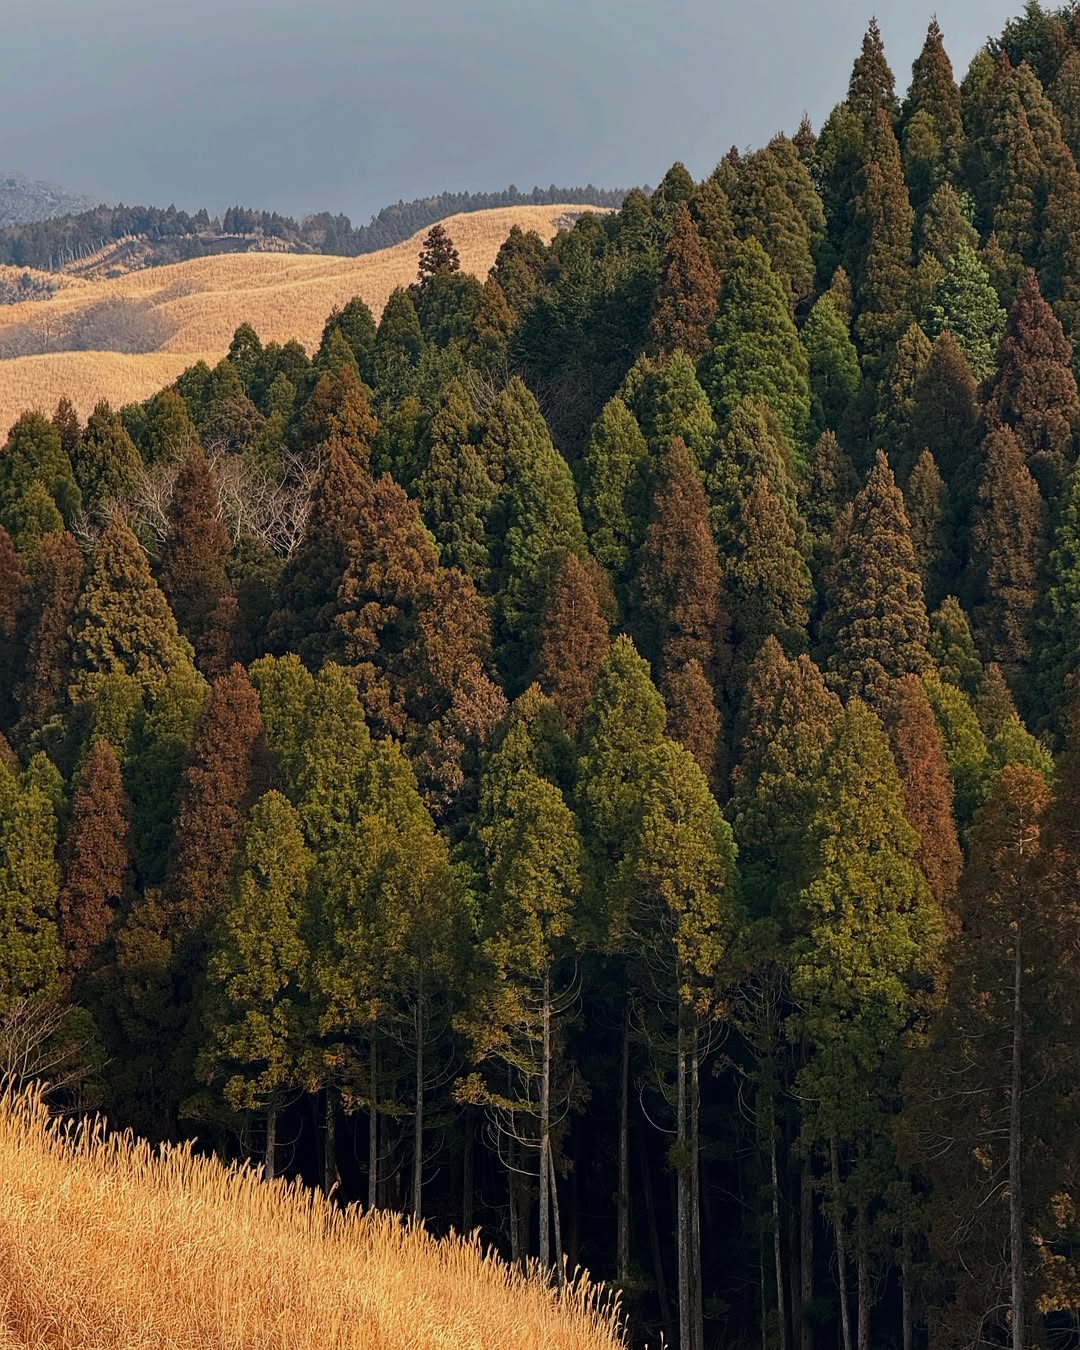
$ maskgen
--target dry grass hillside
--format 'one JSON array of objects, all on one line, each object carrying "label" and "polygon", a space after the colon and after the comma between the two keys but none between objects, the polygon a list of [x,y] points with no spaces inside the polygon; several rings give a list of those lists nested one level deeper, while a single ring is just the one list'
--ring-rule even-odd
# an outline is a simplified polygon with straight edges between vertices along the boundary
[{"label": "dry grass hillside", "polygon": [[[310,348],[316,344],[329,311],[359,293],[378,317],[392,289],[413,281],[423,232],[389,249],[354,258],[274,253],[226,254],[94,281],[69,276],[57,278],[61,288],[50,298],[0,306],[0,350],[41,350],[55,344],[52,334],[63,328],[87,334],[116,333],[107,350],[63,350],[0,359],[0,436],[28,406],[51,412],[62,395],[70,397],[84,417],[101,397],[117,405],[146,398],[196,360],[216,361],[226,352],[234,330],[244,321],[251,323],[264,342],[298,339]],[[484,277],[513,224],[547,238],[583,210],[580,206],[506,207],[450,217],[445,223],[460,252],[463,269]]]},{"label": "dry grass hillside", "polygon": [[186,1148],[155,1155],[146,1145],[86,1128],[66,1134],[50,1124],[34,1100],[0,1100],[0,1350],[355,1350],[616,1350],[622,1344],[615,1314],[591,1287],[581,1282],[562,1297],[459,1238],[440,1242],[386,1214],[368,1218],[332,1207],[320,1195],[194,1156]]}]

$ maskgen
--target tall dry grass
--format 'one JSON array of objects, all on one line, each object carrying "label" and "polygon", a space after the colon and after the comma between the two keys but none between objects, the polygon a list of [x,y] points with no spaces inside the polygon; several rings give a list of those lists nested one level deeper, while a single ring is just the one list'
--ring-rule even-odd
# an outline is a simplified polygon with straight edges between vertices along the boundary
[{"label": "tall dry grass", "polygon": [[[224,254],[131,273],[105,281],[65,278],[63,288],[50,298],[0,306],[0,337],[16,328],[45,331],[70,322],[90,307],[111,300],[139,301],[158,315],[171,333],[159,351],[145,355],[121,355],[115,352],[52,352],[0,361],[0,440],[23,410],[36,407],[51,414],[61,394],[67,394],[84,418],[102,397],[117,405],[145,398],[197,359],[217,360],[226,353],[236,327],[247,321],[265,342],[296,339],[313,350],[330,310],[360,294],[378,318],[393,288],[414,282],[424,230],[403,243],[356,258],[278,253]],[[586,208],[556,205],[499,208],[454,216],[444,222],[459,249],[463,270],[484,278],[513,224],[550,239],[564,221]]]},{"label": "tall dry grass", "polygon": [[622,1345],[616,1309],[583,1278],[562,1296],[459,1237],[441,1241],[388,1215],[342,1211],[296,1184],[266,1183],[255,1173],[196,1156],[186,1147],[157,1152],[130,1137],[106,1136],[96,1123],[67,1130],[49,1121],[38,1099],[8,1096],[0,1101],[0,1346],[5,1350],[238,1350],[489,1350],[612,1350]]}]

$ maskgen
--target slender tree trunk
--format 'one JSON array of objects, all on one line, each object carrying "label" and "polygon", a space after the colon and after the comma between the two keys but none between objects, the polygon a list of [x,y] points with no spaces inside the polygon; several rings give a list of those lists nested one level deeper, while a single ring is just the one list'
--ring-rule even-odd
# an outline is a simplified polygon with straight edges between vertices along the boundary
[{"label": "slender tree trunk", "polygon": [[336,1131],[337,1098],[335,1089],[328,1084],[325,1090],[324,1191],[327,1196],[331,1194],[338,1181]]},{"label": "slender tree trunk", "polygon": [[474,1122],[471,1113],[466,1107],[464,1128],[462,1179],[462,1232],[467,1235],[473,1230],[473,1219]]},{"label": "slender tree trunk", "polygon": [[852,1343],[847,1283],[847,1273],[844,1234],[844,1208],[840,1194],[839,1144],[835,1136],[830,1142],[831,1179],[833,1188],[834,1228],[836,1248],[838,1288],[840,1307],[843,1350],[852,1350]]},{"label": "slender tree trunk", "polygon": [[646,1219],[658,1305],[661,1321],[669,1335],[672,1329],[672,1318],[663,1261],[663,1250],[660,1240],[655,1201],[653,1173],[650,1166],[644,1134],[639,1131],[637,1135],[642,1188],[646,1212]]},{"label": "slender tree trunk", "polygon": [[799,1346],[802,1322],[801,1271],[798,1193],[791,1174],[791,1138],[792,1125],[789,1119],[782,1141],[784,1146],[780,1166],[781,1179],[786,1183],[784,1188],[788,1202],[783,1206],[786,1265],[786,1289],[789,1311],[789,1342],[794,1350],[802,1350]]},{"label": "slender tree trunk", "polygon": [[814,1350],[814,1325],[807,1312],[814,1297],[814,1195],[812,1158],[807,1156],[802,1159],[800,1175],[800,1289],[801,1314],[800,1329],[800,1350]]},{"label": "slender tree trunk", "polygon": [[372,1211],[377,1208],[379,1175],[378,1156],[378,1125],[377,1102],[378,1098],[377,1069],[377,1043],[373,1038],[370,1043],[369,1122],[368,1155],[368,1210]]},{"label": "slender tree trunk", "polygon": [[625,1285],[629,1274],[630,1246],[629,1213],[629,1092],[631,1009],[629,995],[625,1002],[622,1035],[619,1115],[617,1218],[617,1282]]},{"label": "slender tree trunk", "polygon": [[902,1350],[912,1350],[913,1342],[913,1324],[911,1290],[911,1267],[909,1245],[909,1235],[905,1229],[904,1240],[904,1248],[901,1269]]},{"label": "slender tree trunk", "polygon": [[770,1107],[770,1166],[774,1272],[777,1307],[778,1350],[787,1350],[785,1297],[780,1204],[780,1189],[775,1120]]},{"label": "slender tree trunk", "polygon": [[518,1183],[515,1168],[515,1153],[513,1137],[507,1139],[510,1230],[511,1234],[511,1260],[513,1265],[519,1265],[521,1257]]},{"label": "slender tree trunk", "polygon": [[685,1013],[680,1000],[678,1010],[677,1033],[677,1125],[678,1165],[676,1175],[679,1330],[679,1350],[693,1350],[693,1325],[691,1313],[690,1221],[690,1184],[688,1156],[689,1139],[686,1028]]},{"label": "slender tree trunk", "polygon": [[1017,923],[1014,958],[1012,1053],[1010,1096],[1009,1143],[1009,1234],[1012,1316],[1012,1350],[1025,1350],[1025,1326],[1021,1163],[1022,1127],[1021,1103],[1023,1044],[1022,1011],[1022,950],[1020,926]]},{"label": "slender tree trunk", "polygon": [[695,1350],[702,1350],[704,1343],[701,1222],[700,1169],[700,1095],[699,1072],[699,1036],[696,1024],[691,1033],[691,1075],[690,1098],[691,1144],[691,1239],[690,1253],[691,1265],[691,1292]]},{"label": "slender tree trunk", "polygon": [[539,1201],[539,1258],[542,1269],[549,1271],[551,1263],[550,1234],[550,1208],[549,1181],[551,1170],[549,1161],[550,1139],[550,1085],[551,1029],[550,974],[546,971],[544,977],[542,1019],[542,1057],[540,1111],[540,1150],[538,1195]]},{"label": "slender tree trunk", "polygon": [[264,1164],[264,1176],[266,1180],[271,1180],[275,1177],[277,1117],[278,1111],[276,1102],[272,1102],[267,1108],[266,1117],[266,1130]]},{"label": "slender tree trunk", "polygon": [[416,1090],[414,1120],[412,1199],[412,1213],[417,1220],[422,1217],[423,1147],[424,1127],[424,967],[421,959],[418,973],[417,994],[414,1020],[416,1041],[415,1059]]},{"label": "slender tree trunk", "polygon": [[558,1191],[552,1149],[548,1148],[548,1163],[552,1212],[555,1262],[557,1286],[562,1291],[565,1277]]},{"label": "slender tree trunk", "polygon": [[860,1205],[857,1220],[857,1299],[858,1307],[857,1330],[857,1340],[858,1350],[870,1350],[871,1316],[871,1295],[869,1261],[866,1238],[868,1219],[865,1206]]}]

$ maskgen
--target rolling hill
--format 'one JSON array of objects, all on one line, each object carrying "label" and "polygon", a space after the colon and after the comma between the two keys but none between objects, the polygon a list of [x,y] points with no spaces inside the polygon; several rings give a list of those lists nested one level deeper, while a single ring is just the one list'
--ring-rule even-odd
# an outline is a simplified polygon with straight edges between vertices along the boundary
[{"label": "rolling hill", "polygon": [[[131,273],[102,282],[62,276],[60,289],[50,297],[0,307],[0,394],[0,436],[27,407],[52,411],[65,393],[84,417],[102,397],[117,406],[146,398],[200,358],[214,363],[226,352],[234,330],[244,321],[252,324],[264,342],[296,339],[313,348],[330,311],[359,293],[378,316],[391,290],[414,280],[423,231],[402,243],[358,257],[272,253],[225,254]],[[449,217],[445,223],[460,252],[463,269],[484,276],[513,224],[548,239],[584,210],[579,205],[561,205],[499,208]]]}]

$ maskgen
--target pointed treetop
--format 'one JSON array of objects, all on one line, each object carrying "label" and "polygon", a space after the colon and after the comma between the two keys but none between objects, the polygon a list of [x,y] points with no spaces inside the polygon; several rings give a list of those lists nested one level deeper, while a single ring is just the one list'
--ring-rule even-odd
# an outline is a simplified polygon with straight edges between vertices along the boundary
[{"label": "pointed treetop", "polygon": [[897,109],[894,76],[888,64],[880,31],[876,18],[872,16],[863,39],[861,52],[854,62],[849,84],[847,103],[867,126],[879,110],[885,112],[891,120],[896,117]]}]

